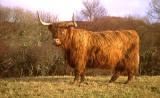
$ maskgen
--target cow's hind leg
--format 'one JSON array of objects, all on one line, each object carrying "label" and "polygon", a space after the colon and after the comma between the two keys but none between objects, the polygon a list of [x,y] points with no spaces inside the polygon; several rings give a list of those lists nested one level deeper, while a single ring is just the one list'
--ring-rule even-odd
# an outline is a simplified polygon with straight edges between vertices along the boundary
[{"label": "cow's hind leg", "polygon": [[110,83],[114,82],[116,79],[117,81],[117,79],[120,75],[120,71],[115,71],[115,72],[111,78],[112,79],[108,82]]},{"label": "cow's hind leg", "polygon": [[130,71],[128,71],[128,80],[124,83],[126,84],[130,83],[133,78],[133,72],[135,71],[132,70]]},{"label": "cow's hind leg", "polygon": [[85,74],[84,70],[81,74],[81,82],[84,82],[85,78]]}]

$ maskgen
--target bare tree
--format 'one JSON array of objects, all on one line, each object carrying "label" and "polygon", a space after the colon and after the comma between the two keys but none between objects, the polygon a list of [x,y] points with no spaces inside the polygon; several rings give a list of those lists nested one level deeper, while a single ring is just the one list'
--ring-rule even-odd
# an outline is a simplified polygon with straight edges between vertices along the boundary
[{"label": "bare tree", "polygon": [[77,10],[74,14],[76,15],[74,17],[76,21],[83,21],[84,20],[84,16],[78,11]]},{"label": "bare tree", "polygon": [[149,8],[148,13],[149,17],[150,17],[155,20],[158,21],[160,21],[160,0],[151,0],[150,5],[150,10]]},{"label": "bare tree", "polygon": [[21,8],[16,7],[15,9],[14,7],[10,13],[10,21],[17,23],[23,23],[23,22],[25,18],[26,17],[22,14],[24,14],[24,10]]},{"label": "bare tree", "polygon": [[85,0],[82,2],[84,6],[84,9],[81,10],[81,13],[85,18],[86,19],[89,21],[93,21],[96,17],[97,18],[107,15],[107,12],[105,8],[101,3],[100,0]]}]

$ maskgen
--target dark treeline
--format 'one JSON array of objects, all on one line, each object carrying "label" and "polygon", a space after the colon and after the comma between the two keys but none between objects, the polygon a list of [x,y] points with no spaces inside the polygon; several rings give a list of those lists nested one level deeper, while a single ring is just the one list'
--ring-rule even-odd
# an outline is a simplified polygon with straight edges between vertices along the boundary
[{"label": "dark treeline", "polygon": [[[27,76],[50,75],[71,75],[73,70],[64,63],[63,52],[59,51],[60,49],[52,45],[52,40],[51,35],[48,30],[47,27],[40,25],[36,14],[19,8],[12,9],[0,6],[0,77],[14,77]],[[136,30],[140,37],[140,58],[141,56],[140,65],[140,74],[145,75],[156,75],[160,74],[160,23],[150,23],[144,18],[136,18],[131,16],[127,17],[120,17],[102,16],[104,17],[97,18],[90,22],[86,21],[77,21],[78,28],[83,29],[94,31],[113,30],[129,29]],[[51,22],[59,20],[57,17],[49,13],[41,12],[41,15],[44,21]],[[95,72],[89,71],[86,73],[90,75],[95,75]],[[107,74],[105,70],[100,72],[97,72],[97,74]]]}]

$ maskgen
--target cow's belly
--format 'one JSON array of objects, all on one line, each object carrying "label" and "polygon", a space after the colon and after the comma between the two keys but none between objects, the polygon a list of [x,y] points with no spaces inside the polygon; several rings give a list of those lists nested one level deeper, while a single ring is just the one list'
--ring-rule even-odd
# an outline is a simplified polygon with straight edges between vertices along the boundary
[{"label": "cow's belly", "polygon": [[87,62],[86,67],[89,68],[95,68],[106,69],[110,69],[114,68],[114,67],[116,64],[116,62],[108,61],[107,57],[106,59],[102,59],[98,58],[99,59],[90,60]]},{"label": "cow's belly", "polygon": [[102,68],[111,69],[115,67],[120,60],[121,59],[121,55],[119,54],[115,51],[113,53],[113,51],[107,54],[105,54],[105,53],[101,51],[89,57],[88,62],[87,60],[87,65],[85,65],[89,68]]}]

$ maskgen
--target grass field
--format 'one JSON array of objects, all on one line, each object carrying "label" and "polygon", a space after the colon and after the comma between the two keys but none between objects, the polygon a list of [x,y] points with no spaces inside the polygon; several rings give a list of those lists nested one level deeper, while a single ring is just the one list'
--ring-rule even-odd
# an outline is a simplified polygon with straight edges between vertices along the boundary
[{"label": "grass field", "polygon": [[124,84],[125,80],[126,82],[127,77],[123,76],[122,76],[114,83],[108,83],[110,76],[87,76],[85,82],[77,85],[73,85],[72,82],[74,78],[73,76],[41,76],[39,77],[32,77],[14,78],[10,78],[0,79],[0,98],[28,98],[51,98],[49,97],[56,98],[77,98],[81,97],[86,98],[123,98],[137,98],[135,97],[142,98],[160,98],[160,76],[142,76],[134,78],[134,80],[129,84]]}]

